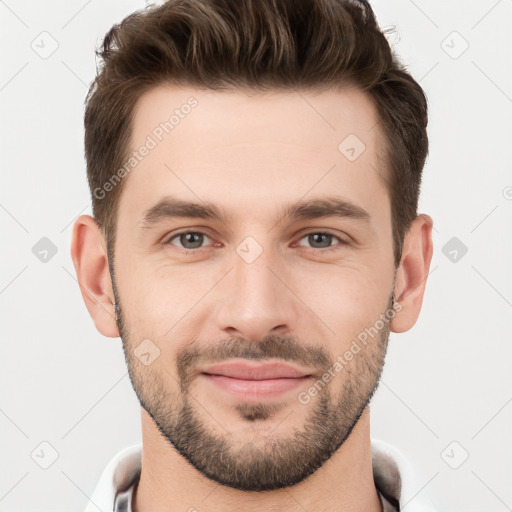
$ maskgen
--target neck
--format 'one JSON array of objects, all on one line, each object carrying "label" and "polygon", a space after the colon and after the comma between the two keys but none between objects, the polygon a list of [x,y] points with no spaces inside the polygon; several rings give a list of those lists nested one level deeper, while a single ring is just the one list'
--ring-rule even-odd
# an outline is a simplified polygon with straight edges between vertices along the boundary
[{"label": "neck", "polygon": [[373,478],[370,433],[369,411],[367,407],[349,437],[332,457],[314,473],[297,485],[277,490],[258,492],[246,492],[220,485],[206,477],[186,461],[162,436],[146,411],[142,408],[142,427],[143,449],[141,475],[133,500],[133,512],[164,512],[183,511],[198,512],[206,509],[210,512],[233,512],[239,510],[254,512],[263,510],[289,512],[308,510],[323,512],[339,511],[341,505],[344,512],[381,512],[381,506]]}]

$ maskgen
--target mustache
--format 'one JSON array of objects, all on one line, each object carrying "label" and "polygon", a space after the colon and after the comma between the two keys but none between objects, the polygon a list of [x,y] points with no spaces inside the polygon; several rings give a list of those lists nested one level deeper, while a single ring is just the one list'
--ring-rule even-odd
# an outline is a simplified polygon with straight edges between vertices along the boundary
[{"label": "mustache", "polygon": [[317,368],[321,370],[329,368],[332,362],[327,351],[322,347],[303,343],[294,338],[275,335],[269,335],[261,341],[249,340],[241,338],[232,338],[205,345],[196,340],[192,342],[177,354],[177,366],[178,374],[182,382],[188,382],[196,367],[203,363],[216,363],[235,358],[250,360],[280,359],[284,362],[296,363],[302,366]]}]

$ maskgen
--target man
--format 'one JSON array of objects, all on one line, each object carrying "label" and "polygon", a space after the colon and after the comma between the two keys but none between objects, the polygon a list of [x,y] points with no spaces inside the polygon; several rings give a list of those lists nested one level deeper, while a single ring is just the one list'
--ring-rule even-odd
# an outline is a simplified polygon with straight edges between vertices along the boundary
[{"label": "man", "polygon": [[132,14],[108,33],[100,53],[104,63],[89,93],[85,112],[85,150],[94,217],[80,216],[74,224],[72,255],[85,302],[98,330],[107,337],[121,337],[131,381],[141,405],[143,440],[115,456],[103,473],[86,509],[143,512],[178,511],[352,511],[431,510],[407,461],[393,446],[370,438],[369,402],[379,384],[390,332],[407,332],[418,319],[432,254],[431,217],[416,214],[421,175],[428,148],[426,99],[420,87],[397,63],[368,3],[342,0],[170,0],[160,6]]}]

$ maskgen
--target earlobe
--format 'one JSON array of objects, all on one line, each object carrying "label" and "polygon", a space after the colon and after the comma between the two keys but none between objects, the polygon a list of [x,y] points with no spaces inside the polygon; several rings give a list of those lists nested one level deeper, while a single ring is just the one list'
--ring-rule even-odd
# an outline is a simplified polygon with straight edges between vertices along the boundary
[{"label": "earlobe", "polygon": [[82,215],[74,222],[72,238],[71,254],[84,302],[99,332],[108,337],[119,337],[119,331],[117,325],[114,308],[114,298],[112,284],[109,270],[105,239],[95,219],[88,215]]},{"label": "earlobe", "polygon": [[395,289],[396,302],[400,305],[396,309],[397,313],[391,322],[391,331],[399,333],[411,329],[416,322],[420,312],[432,256],[433,252],[432,233],[433,221],[428,215],[420,214],[413,221],[405,237],[401,262],[396,274]]}]

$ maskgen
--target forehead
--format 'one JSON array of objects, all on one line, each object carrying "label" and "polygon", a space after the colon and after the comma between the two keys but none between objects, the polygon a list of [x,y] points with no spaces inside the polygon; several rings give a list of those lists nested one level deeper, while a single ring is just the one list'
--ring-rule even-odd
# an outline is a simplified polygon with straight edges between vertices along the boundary
[{"label": "forehead", "polygon": [[139,219],[142,213],[167,194],[198,202],[203,199],[239,208],[241,214],[252,215],[255,204],[263,208],[303,197],[310,192],[314,196],[335,192],[362,205],[384,206],[388,203],[383,155],[383,142],[376,111],[371,100],[367,95],[352,87],[335,90],[270,92],[216,91],[170,85],[162,85],[149,90],[140,97],[134,110],[130,151],[134,156],[125,176],[126,182],[120,201],[122,216],[134,214]]},{"label": "forehead", "polygon": [[347,86],[320,91],[295,90],[260,92],[245,90],[218,91],[171,85],[159,85],[142,94],[136,103],[134,109],[131,144],[133,149],[149,135],[158,142],[171,138],[196,145],[197,139],[205,137],[214,144],[239,142],[264,143],[272,141],[315,147],[319,140],[310,140],[316,135],[322,135],[326,146],[331,146],[348,130],[370,146],[380,134],[376,110],[370,97],[353,86]]}]

